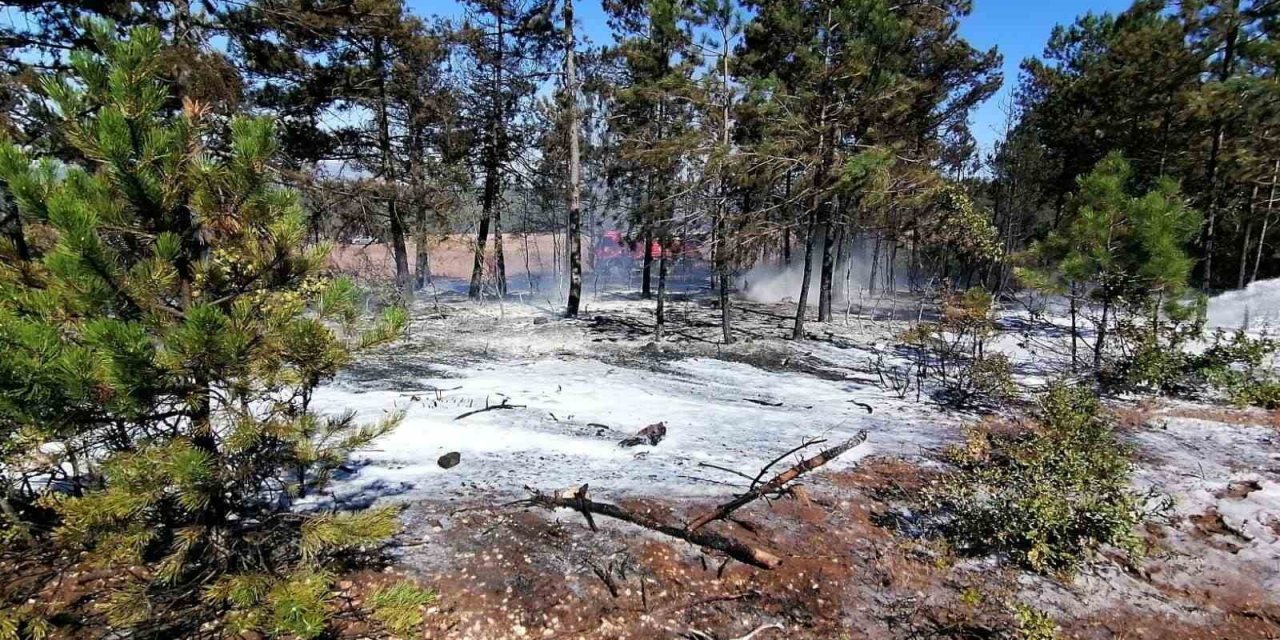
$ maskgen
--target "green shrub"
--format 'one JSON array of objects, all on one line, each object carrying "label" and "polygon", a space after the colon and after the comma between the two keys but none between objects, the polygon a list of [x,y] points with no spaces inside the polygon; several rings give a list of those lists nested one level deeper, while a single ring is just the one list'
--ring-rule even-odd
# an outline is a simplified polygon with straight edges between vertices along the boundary
[{"label": "green shrub", "polygon": [[1243,331],[1227,332],[1220,329],[1214,333],[1208,346],[1197,354],[1189,348],[1191,343],[1204,337],[1198,327],[1187,327],[1172,323],[1153,332],[1150,327],[1123,326],[1118,330],[1119,342],[1128,346],[1124,353],[1112,361],[1106,371],[1101,372],[1102,379],[1111,385],[1134,390],[1148,390],[1164,394],[1191,396],[1208,392],[1218,392],[1236,404],[1274,409],[1280,406],[1280,382],[1272,365],[1272,359],[1280,345],[1276,340],[1265,334],[1254,338]]},{"label": "green shrub", "polygon": [[1016,562],[1035,571],[1071,570],[1096,548],[1109,545],[1133,554],[1141,550],[1133,530],[1148,514],[1146,498],[1130,489],[1131,464],[1128,449],[1116,438],[1091,389],[1058,384],[1052,387],[1040,402],[1034,429],[1016,432],[998,432],[982,426],[970,429],[964,446],[951,449],[948,456],[957,469],[936,484],[928,493],[934,511],[946,517],[943,533],[962,549],[1003,552]]}]

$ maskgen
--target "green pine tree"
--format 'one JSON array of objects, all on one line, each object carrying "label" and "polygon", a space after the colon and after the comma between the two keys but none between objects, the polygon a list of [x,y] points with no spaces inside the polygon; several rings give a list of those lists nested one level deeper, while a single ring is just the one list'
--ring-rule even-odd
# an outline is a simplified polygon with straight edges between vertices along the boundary
[{"label": "green pine tree", "polygon": [[1119,312],[1139,312],[1156,316],[1164,303],[1176,301],[1185,292],[1194,262],[1185,249],[1199,229],[1201,215],[1187,205],[1176,182],[1168,178],[1157,179],[1154,189],[1139,195],[1132,195],[1133,168],[1119,153],[1109,154],[1089,173],[1079,178],[1077,191],[1072,200],[1073,214],[1065,225],[1032,250],[1040,269],[1023,272],[1026,279],[1043,287],[1070,290],[1072,306],[1073,349],[1075,357],[1077,297],[1087,296],[1097,303],[1100,312],[1093,349],[1095,367],[1099,366],[1106,348],[1109,330]]},{"label": "green pine tree", "polygon": [[270,165],[277,149],[272,121],[245,117],[219,120],[203,105],[189,99],[175,114],[159,65],[165,44],[156,29],[136,29],[125,41],[114,41],[110,25],[92,27],[100,54],[73,54],[70,77],[45,83],[64,133],[86,160],[79,166],[32,158],[14,144],[0,144],[0,176],[20,214],[22,251],[11,240],[0,247],[0,430],[4,487],[12,517],[35,500],[56,515],[52,541],[83,552],[92,565],[131,569],[96,601],[111,626],[136,628],[140,635],[182,637],[215,615],[234,627],[313,638],[325,628],[326,561],[338,552],[385,539],[397,528],[392,510],[308,516],[287,511],[290,500],[317,489],[345,456],[396,425],[398,413],[374,425],[357,424],[352,415],[322,416],[309,407],[315,389],[351,361],[354,352],[396,339],[407,319],[397,308],[360,330],[355,285],[323,276],[327,246],[307,246],[303,211],[295,192],[280,187]]}]

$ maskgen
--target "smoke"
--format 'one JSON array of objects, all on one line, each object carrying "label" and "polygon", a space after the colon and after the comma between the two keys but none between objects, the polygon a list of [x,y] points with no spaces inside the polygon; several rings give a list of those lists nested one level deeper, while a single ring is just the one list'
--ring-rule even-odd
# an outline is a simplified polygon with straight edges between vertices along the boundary
[{"label": "smoke", "polygon": [[1207,322],[1209,326],[1230,329],[1273,326],[1280,326],[1280,278],[1254,282],[1244,289],[1230,291],[1214,297],[1208,301]]},{"label": "smoke", "polygon": [[[773,263],[759,264],[737,278],[737,286],[743,297],[754,302],[769,304],[798,301],[803,279],[803,258],[799,257],[788,264]],[[845,246],[834,273],[832,294],[833,302],[846,303],[851,298],[855,299],[870,288],[873,268],[873,251],[867,242],[859,241]],[[891,287],[895,288],[905,280],[905,269],[889,269],[887,256],[879,255],[875,268],[875,289],[882,290]],[[817,306],[821,279],[821,255],[814,255],[808,294],[808,304]]]}]

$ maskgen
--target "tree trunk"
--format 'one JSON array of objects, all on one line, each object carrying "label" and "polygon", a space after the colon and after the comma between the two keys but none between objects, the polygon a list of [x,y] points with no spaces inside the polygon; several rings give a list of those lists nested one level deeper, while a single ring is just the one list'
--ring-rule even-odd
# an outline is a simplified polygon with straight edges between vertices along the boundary
[{"label": "tree trunk", "polygon": [[429,240],[429,236],[425,229],[425,221],[420,219],[419,223],[420,227],[417,235],[415,251],[415,265],[416,269],[415,280],[415,287],[420,290],[425,288],[428,283],[431,282],[431,272],[429,250],[428,246]]},{"label": "tree trunk", "polygon": [[413,300],[412,276],[409,267],[403,220],[399,210],[397,189],[390,137],[387,97],[384,74],[384,54],[382,38],[374,38],[373,62],[377,75],[378,105],[377,115],[378,141],[382,178],[389,191],[387,206],[389,224],[395,267],[395,284],[397,289],[406,300]]},{"label": "tree trunk", "polygon": [[1277,159],[1273,165],[1273,173],[1269,196],[1265,213],[1263,218],[1259,236],[1258,245],[1252,272],[1249,282],[1251,283],[1257,280],[1261,261],[1264,249],[1269,224],[1277,194],[1277,186],[1280,181],[1280,159]]},{"label": "tree trunk", "polygon": [[484,267],[485,249],[491,221],[495,216],[498,193],[501,178],[500,174],[502,155],[505,148],[505,114],[502,77],[505,49],[505,29],[503,12],[495,12],[496,20],[496,34],[495,59],[493,65],[493,82],[490,95],[491,101],[489,117],[490,139],[483,150],[485,166],[481,219],[477,233],[477,241],[468,295],[472,300],[481,297]]},{"label": "tree trunk", "polygon": [[664,338],[665,320],[665,304],[667,272],[667,252],[665,246],[658,259],[658,285],[656,311],[656,320],[655,339],[660,341]]},{"label": "tree trunk", "polygon": [[1069,311],[1071,328],[1071,368],[1074,373],[1078,368],[1078,342],[1079,338],[1078,323],[1078,294],[1077,285],[1074,281],[1070,283],[1069,303],[1070,307]]},{"label": "tree trunk", "polygon": [[1107,337],[1109,317],[1109,313],[1111,305],[1110,297],[1104,296],[1100,321],[1096,333],[1096,341],[1094,347],[1094,370],[1100,369],[1105,343]]},{"label": "tree trunk", "polygon": [[472,299],[478,299],[481,295],[484,268],[485,248],[488,238],[494,200],[496,199],[496,172],[487,170],[482,199],[482,210],[480,222],[477,233],[477,243],[474,255],[473,266],[468,296]]},{"label": "tree trunk", "polygon": [[641,295],[643,299],[652,299],[651,279],[652,267],[654,260],[652,247],[653,243],[653,237],[652,232],[646,229],[643,238],[644,245],[643,256],[642,290]]},{"label": "tree trunk", "polygon": [[729,281],[727,249],[726,243],[724,218],[723,211],[717,223],[716,236],[716,242],[713,248],[718,279],[719,301],[721,309],[720,315],[723,344],[730,344],[734,342],[731,323],[731,309],[728,290],[730,285]]},{"label": "tree trunk", "polygon": [[820,279],[818,322],[827,322],[831,321],[832,293],[835,264],[835,239],[836,233],[833,227],[830,207],[826,206],[822,224],[821,222],[822,246],[822,259]]},{"label": "tree trunk", "polygon": [[567,93],[566,102],[569,142],[568,229],[569,290],[566,311],[566,317],[575,317],[579,314],[582,284],[582,254],[581,238],[582,234],[580,156],[577,105],[578,90],[575,54],[574,11],[574,0],[564,0],[563,11],[565,50],[565,81]]},{"label": "tree trunk", "polygon": [[817,214],[814,212],[809,215],[808,231],[804,255],[803,273],[792,335],[793,340],[800,340],[804,338],[804,330],[805,316],[807,311],[808,291],[812,273],[812,260],[816,244],[816,236],[818,227],[816,221]]},{"label": "tree trunk", "polygon": [[1252,221],[1256,199],[1259,191],[1259,186],[1255,183],[1247,208],[1247,214],[1244,219],[1243,223],[1244,227],[1244,234],[1242,244],[1240,251],[1241,254],[1236,288],[1242,288],[1245,286],[1248,267],[1249,250],[1251,246],[1253,225]]},{"label": "tree trunk", "polygon": [[[731,344],[733,340],[731,321],[731,310],[728,291],[729,285],[729,253],[727,233],[727,219],[729,207],[730,190],[727,176],[722,176],[720,182],[721,195],[717,213],[717,243],[713,248],[718,276],[722,338],[723,344]],[[726,155],[731,152],[732,112],[732,99],[729,63],[730,55],[728,34],[722,31],[722,61],[721,76],[724,99],[722,114],[721,144]],[[750,207],[746,200],[749,196],[750,190],[746,190],[748,195],[744,195],[744,211],[749,211]],[[723,164],[720,171],[725,172]]]},{"label": "tree trunk", "polygon": [[878,273],[880,247],[881,245],[881,237],[877,232],[871,258],[871,265],[868,283],[868,294],[873,293],[876,289],[876,281]]},{"label": "tree trunk", "polygon": [[[1214,131],[1206,170],[1209,193],[1209,201],[1207,209],[1207,223],[1204,242],[1204,266],[1202,289],[1209,290],[1213,287],[1213,260],[1217,215],[1219,204],[1219,159],[1225,139],[1225,124],[1220,116],[1214,121]],[[1239,31],[1239,23],[1233,14],[1225,38],[1223,55],[1218,78],[1219,82],[1226,82],[1234,72],[1235,52]],[[1239,0],[1230,0],[1230,11],[1234,14],[1238,11]]]},{"label": "tree trunk", "polygon": [[505,265],[504,235],[502,225],[502,208],[500,200],[493,206],[493,225],[495,260],[495,269],[494,276],[496,292],[499,297],[505,297],[507,293],[507,285]]}]

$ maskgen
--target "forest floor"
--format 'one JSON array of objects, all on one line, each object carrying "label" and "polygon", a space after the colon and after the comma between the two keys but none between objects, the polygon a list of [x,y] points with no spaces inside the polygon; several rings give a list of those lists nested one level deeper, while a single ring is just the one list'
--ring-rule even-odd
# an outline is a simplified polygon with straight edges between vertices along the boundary
[{"label": "forest floor", "polygon": [[[654,304],[629,291],[602,294],[590,300],[580,319],[565,321],[549,303],[473,302],[443,286],[417,302],[409,338],[394,347],[368,357],[316,396],[316,408],[375,418],[398,408],[406,413],[401,427],[354,460],[319,504],[358,507],[376,503],[405,504],[405,528],[393,551],[395,569],[421,576],[440,592],[428,638],[740,638],[759,628],[758,638],[1031,637],[1027,610],[1048,613],[1067,638],[1280,638],[1280,418],[1275,413],[1144,399],[1113,403],[1122,431],[1137,451],[1136,484],[1175,499],[1170,516],[1146,527],[1149,555],[1132,563],[1104,558],[1071,578],[1031,575],[989,558],[959,557],[913,527],[912,495],[941,470],[940,453],[981,416],[943,410],[922,390],[886,391],[877,371],[901,361],[892,337],[923,310],[908,296],[880,300],[874,309],[841,309],[833,323],[809,324],[810,341],[790,341],[790,306],[734,302],[737,343],[719,345],[718,308],[691,283],[670,303],[667,340],[653,341]],[[681,521],[741,491],[746,481],[715,466],[751,474],[807,438],[842,440],[865,428],[869,441],[804,479],[805,497],[758,502],[712,528],[774,551],[784,562],[772,572],[749,567],[632,525],[597,517],[598,533],[572,511],[550,512],[519,503],[532,489],[552,491],[589,484],[592,497]],[[1008,308],[997,345],[1015,359],[1019,381],[1028,393],[1044,383],[1062,329]],[[660,421],[668,434],[657,446],[619,447],[619,440]],[[457,466],[443,470],[436,459],[453,451],[461,455]]]}]

